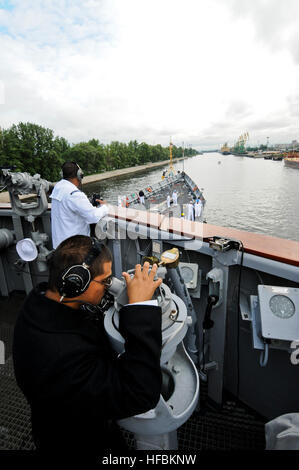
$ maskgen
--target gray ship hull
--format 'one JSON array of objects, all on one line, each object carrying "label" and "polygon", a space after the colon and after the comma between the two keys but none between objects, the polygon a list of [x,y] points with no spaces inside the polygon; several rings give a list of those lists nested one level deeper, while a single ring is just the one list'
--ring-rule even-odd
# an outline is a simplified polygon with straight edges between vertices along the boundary
[{"label": "gray ship hull", "polygon": [[[180,255],[179,268],[169,268],[163,281],[176,300],[178,308],[186,309],[190,322],[184,344],[200,376],[200,403],[190,418],[177,429],[179,451],[192,452],[203,449],[264,449],[264,422],[280,415],[296,411],[299,407],[299,369],[294,366],[291,343],[298,339],[294,325],[280,318],[284,310],[280,305],[281,297],[288,297],[296,309],[289,315],[294,321],[299,310],[298,290],[299,274],[299,243],[187,220],[173,216],[172,211],[163,212],[163,205],[158,211],[140,210],[138,201],[133,196],[128,200],[129,208],[114,207],[107,218],[96,225],[96,233],[106,240],[114,256],[114,276],[121,278],[121,272],[130,270],[146,256],[160,256],[164,250],[178,248]],[[0,390],[1,397],[0,410],[0,448],[5,449],[34,449],[30,433],[30,414],[25,400],[14,381],[11,351],[13,324],[24,295],[17,292],[28,292],[37,284],[47,279],[46,253],[51,251],[50,208],[39,191],[37,206],[32,203],[22,206],[14,202],[14,194],[11,188],[12,206],[4,205],[0,207],[0,277],[2,315],[0,323],[0,339],[5,347],[5,363],[0,368],[1,375]],[[21,261],[16,251],[16,241],[26,237],[31,238],[37,246],[38,258],[31,262]],[[207,316],[209,299],[212,294],[219,299],[210,312],[210,328],[203,327]],[[285,338],[277,337],[276,321],[284,321]],[[147,192],[147,202],[161,191],[165,200],[161,185]],[[187,197],[200,194],[190,178]],[[272,297],[278,298],[274,316],[268,307]],[[133,441],[134,437],[129,431],[125,431]],[[180,184],[177,179],[167,184]],[[188,179],[187,175],[182,175],[185,183]]]}]

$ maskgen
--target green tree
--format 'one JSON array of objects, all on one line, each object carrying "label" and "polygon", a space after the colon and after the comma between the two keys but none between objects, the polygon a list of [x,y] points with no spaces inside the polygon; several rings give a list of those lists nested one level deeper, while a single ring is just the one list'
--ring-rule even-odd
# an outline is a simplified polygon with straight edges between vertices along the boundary
[{"label": "green tree", "polygon": [[102,170],[103,166],[104,154],[100,146],[96,148],[92,145],[88,143],[80,142],[82,143],[76,144],[72,147],[65,153],[64,160],[67,161],[73,161],[77,162],[79,166],[84,170],[84,174],[93,174],[98,172]]},{"label": "green tree", "polygon": [[9,129],[2,132],[2,145],[1,166],[14,166],[16,171],[25,171],[31,174],[39,173],[43,178],[54,181],[58,178],[60,167],[63,160],[63,155],[69,146],[67,142],[64,138],[54,137],[53,131],[38,125],[30,123],[21,123],[17,125],[12,125]]},{"label": "green tree", "polygon": [[[129,167],[150,162],[155,162],[169,159],[169,147],[163,147],[159,144],[154,146],[143,142],[139,144],[135,139],[127,144],[118,141],[114,141],[107,145],[102,144],[95,138],[71,146],[65,138],[54,136],[53,130],[31,123],[21,123],[13,125],[8,129],[0,129],[0,166],[14,166],[16,171],[26,171],[32,174],[39,173],[43,178],[57,182],[62,163],[66,161],[76,161],[81,167],[85,174],[93,174],[108,170]],[[173,158],[182,157],[182,148],[173,145]],[[186,156],[197,155],[196,150],[189,147],[185,151]]]},{"label": "green tree", "polygon": [[134,166],[139,164],[138,148],[139,146],[138,142],[135,139],[134,141],[130,141],[127,147],[128,158],[129,166]]},{"label": "green tree", "polygon": [[138,159],[140,164],[144,164],[150,161],[150,146],[144,142],[142,142],[139,146],[138,150],[138,154],[139,158]]}]

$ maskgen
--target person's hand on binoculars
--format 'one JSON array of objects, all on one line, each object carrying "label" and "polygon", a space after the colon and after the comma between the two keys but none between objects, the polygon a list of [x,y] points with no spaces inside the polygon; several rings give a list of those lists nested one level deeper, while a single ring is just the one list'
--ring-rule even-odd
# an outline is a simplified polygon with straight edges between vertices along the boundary
[{"label": "person's hand on binoculars", "polygon": [[142,268],[140,264],[135,265],[135,274],[133,278],[126,272],[122,273],[122,274],[126,281],[127,287],[127,291],[129,303],[143,302],[144,301],[151,300],[154,293],[157,288],[162,283],[162,279],[159,278],[158,280],[154,281],[158,267],[156,264],[153,265],[151,270],[149,273],[149,269],[150,265],[149,262],[145,262]]},{"label": "person's hand on binoculars", "polygon": [[102,199],[96,199],[95,201],[101,204],[101,205],[106,204],[107,204],[107,201]]}]

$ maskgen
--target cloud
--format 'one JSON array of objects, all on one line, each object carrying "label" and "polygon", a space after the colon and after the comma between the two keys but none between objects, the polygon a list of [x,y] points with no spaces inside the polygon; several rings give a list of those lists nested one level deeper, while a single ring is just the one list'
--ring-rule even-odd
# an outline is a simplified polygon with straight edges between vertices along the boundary
[{"label": "cloud", "polygon": [[294,118],[297,118],[298,114],[299,104],[299,88],[297,92],[292,94],[287,97],[288,108],[290,116]]},{"label": "cloud", "polygon": [[4,83],[0,81],[0,105],[5,103],[5,92]]},{"label": "cloud", "polygon": [[275,0],[250,2],[229,0],[189,0],[183,3],[179,0],[82,0],[61,0],[41,1],[16,0],[0,4],[0,44],[2,55],[0,75],[5,92],[5,104],[1,105],[1,126],[6,127],[20,121],[31,121],[54,129],[55,133],[75,142],[95,137],[103,141],[134,139],[166,145],[171,137],[180,146],[182,141],[214,146],[226,140],[233,140],[246,131],[257,136],[266,129],[279,135],[277,126],[280,121],[283,136],[289,125],[291,137],[298,123],[293,96],[299,94],[298,79],[295,18],[299,8],[290,0],[290,11]]},{"label": "cloud", "polygon": [[231,119],[243,119],[249,115],[251,114],[251,108],[250,103],[244,100],[245,101],[232,101],[228,108],[226,112],[226,115]]},{"label": "cloud", "polygon": [[298,45],[297,37],[299,5],[297,0],[252,0],[248,1],[244,0],[226,0],[227,5],[231,7],[233,16],[239,19],[244,19],[248,18],[253,26],[256,35],[259,41],[263,43],[275,52],[278,49],[283,49],[292,53],[294,58],[298,61]]},{"label": "cloud", "polygon": [[7,10],[11,10],[13,9],[13,5],[11,1],[9,0],[0,0],[0,9]]}]

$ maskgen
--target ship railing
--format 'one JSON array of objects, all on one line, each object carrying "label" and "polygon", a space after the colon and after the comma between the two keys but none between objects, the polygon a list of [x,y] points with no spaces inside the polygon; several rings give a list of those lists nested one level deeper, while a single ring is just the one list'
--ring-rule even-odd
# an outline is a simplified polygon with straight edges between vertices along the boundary
[{"label": "ship railing", "polygon": [[203,197],[203,194],[201,190],[196,186],[194,182],[189,176],[185,174],[184,178],[186,183],[192,192],[193,193],[198,197],[201,198]]}]

